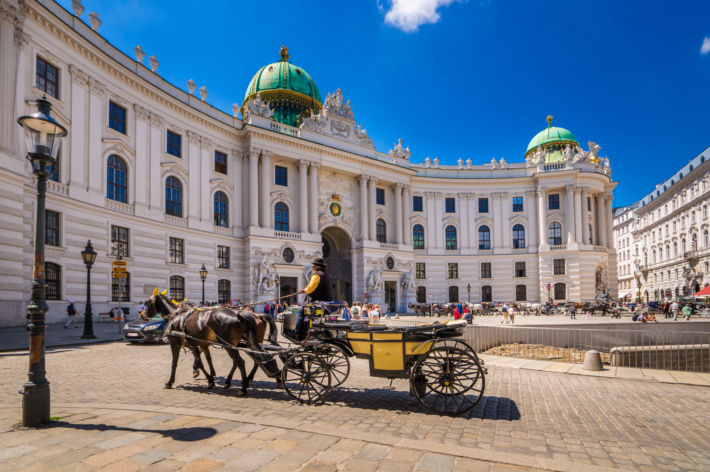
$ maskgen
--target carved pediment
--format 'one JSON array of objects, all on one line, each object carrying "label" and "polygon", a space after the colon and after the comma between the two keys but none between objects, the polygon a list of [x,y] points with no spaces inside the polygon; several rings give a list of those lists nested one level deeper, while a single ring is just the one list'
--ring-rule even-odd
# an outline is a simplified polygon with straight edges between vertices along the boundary
[{"label": "carved pediment", "polygon": [[343,140],[375,150],[374,144],[367,134],[365,129],[355,122],[350,101],[344,101],[342,92],[339,88],[336,92],[327,95],[323,110],[304,118],[300,128],[303,130],[312,131],[327,136]]}]

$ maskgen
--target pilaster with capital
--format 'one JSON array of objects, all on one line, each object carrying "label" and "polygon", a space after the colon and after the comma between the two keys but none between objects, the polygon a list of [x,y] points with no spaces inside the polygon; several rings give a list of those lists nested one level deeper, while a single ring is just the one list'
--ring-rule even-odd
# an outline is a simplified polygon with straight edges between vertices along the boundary
[{"label": "pilaster with capital", "polygon": [[365,175],[361,175],[357,178],[359,185],[359,191],[360,223],[360,237],[363,241],[368,239],[368,215],[369,211],[368,207],[367,190],[367,185],[369,177]]},{"label": "pilaster with capital", "polygon": [[606,206],[605,197],[603,193],[598,193],[596,197],[596,203],[598,230],[598,242],[600,246],[607,247],[607,231],[606,227],[607,220],[605,214],[604,215]]},{"label": "pilaster with capital", "polygon": [[468,209],[467,216],[468,214],[468,220],[466,223],[469,228],[468,237],[468,247],[472,249],[477,248],[476,239],[476,227],[475,220],[477,217],[477,203],[478,195],[475,193],[469,193],[466,201],[466,205]]},{"label": "pilaster with capital", "polygon": [[585,187],[581,187],[581,206],[582,234],[582,244],[591,244],[590,241],[591,236],[589,229],[588,199],[588,189]]},{"label": "pilaster with capital", "polygon": [[193,197],[188,200],[189,215],[193,223],[201,219],[205,219],[210,214],[204,214],[204,204],[210,202],[203,202],[204,195],[202,191],[204,187],[201,174],[200,135],[194,132],[188,130],[185,134],[186,138],[187,155],[185,155],[185,150],[182,150],[183,160],[182,162],[186,162],[188,170],[188,191]]},{"label": "pilaster with capital", "polygon": [[574,185],[568,185],[564,188],[566,189],[565,198],[566,209],[565,212],[565,219],[567,236],[566,240],[567,244],[572,244],[575,240],[575,224],[574,220],[575,216],[574,205]]},{"label": "pilaster with capital", "polygon": [[375,177],[369,176],[368,178],[369,192],[368,213],[369,239],[375,242],[376,238],[376,188],[377,180]]},{"label": "pilaster with capital", "polygon": [[310,197],[310,233],[318,233],[318,210],[319,206],[318,195],[318,170],[320,163],[310,162],[310,188],[311,192]]},{"label": "pilaster with capital", "polygon": [[545,202],[547,194],[547,189],[542,187],[537,189],[538,203],[537,207],[538,211],[538,239],[540,248],[541,247],[547,244],[546,237],[546,207]]},{"label": "pilaster with capital", "polygon": [[403,242],[406,246],[411,244],[410,212],[412,201],[410,191],[410,187],[406,184],[403,189],[403,219],[402,223],[403,231]]},{"label": "pilaster with capital", "polygon": [[428,248],[437,248],[437,241],[436,234],[438,226],[436,219],[436,192],[425,192],[426,203],[427,227],[427,234],[425,240],[425,246]]},{"label": "pilaster with capital", "polygon": [[[201,216],[202,220],[210,223],[214,222],[212,193],[212,189],[210,183],[211,174],[214,167],[214,143],[209,139],[205,137],[200,137],[200,141],[198,151],[200,154],[200,184]],[[231,227],[230,222],[231,219],[228,213],[227,218],[228,227]],[[234,206],[234,198],[229,198],[230,203]]]},{"label": "pilaster with capital", "polygon": [[87,116],[85,111],[88,99],[88,76],[80,70],[74,66],[70,64],[69,69],[72,78],[71,85],[71,100],[70,105],[72,122],[71,125],[71,131],[67,137],[69,150],[71,154],[70,179],[68,183],[75,188],[80,188],[85,191],[87,190],[88,167],[89,165],[86,153],[85,140],[87,136],[88,128]]},{"label": "pilaster with capital", "polygon": [[258,202],[259,201],[258,194],[258,172],[259,158],[260,150],[252,148],[248,151],[249,167],[249,195],[253,196],[249,200],[249,225],[255,227],[259,227]]},{"label": "pilaster with capital", "polygon": [[435,212],[436,216],[435,220],[436,228],[435,234],[436,238],[436,248],[440,249],[444,247],[444,230],[443,225],[444,203],[444,195],[440,192],[435,192]]},{"label": "pilaster with capital", "polygon": [[607,247],[612,249],[613,245],[613,217],[612,212],[613,192],[605,192],[605,200],[606,204],[605,209],[606,227],[607,235],[606,234],[607,242]]},{"label": "pilaster with capital", "polygon": [[105,122],[104,103],[103,97],[105,93],[105,86],[95,79],[89,78],[89,85],[90,92],[89,97],[89,132],[88,136],[89,146],[89,159],[87,160],[89,169],[89,178],[88,185],[91,190],[101,193],[103,178],[103,160],[97,157],[102,155],[102,137],[103,127]]},{"label": "pilaster with capital", "polygon": [[301,159],[298,163],[299,175],[299,186],[298,190],[299,194],[299,213],[298,223],[300,232],[308,232],[308,211],[307,188],[308,160]]},{"label": "pilaster with capital", "polygon": [[[164,150],[163,145],[164,141],[163,126],[164,122],[162,118],[154,113],[150,113],[149,117],[150,123],[147,129],[149,136],[149,165],[151,182],[155,182],[155,178],[161,179],[156,176],[161,176],[161,169],[160,164],[162,160]],[[164,196],[164,189],[163,185],[150,185],[150,208],[154,210],[163,208]]]},{"label": "pilaster with capital", "polygon": [[469,208],[468,204],[470,195],[465,193],[458,194],[459,200],[458,205],[459,205],[461,233],[460,246],[463,250],[469,247],[469,229],[470,225]]},{"label": "pilaster with capital", "polygon": [[399,183],[395,183],[392,187],[394,193],[395,199],[394,205],[395,209],[394,225],[395,233],[395,244],[402,244],[403,240],[402,239],[403,222],[402,217],[402,196],[403,184]]},{"label": "pilaster with capital", "polygon": [[260,187],[261,195],[261,215],[260,219],[262,228],[272,228],[272,220],[271,203],[270,201],[272,177],[272,169],[271,162],[272,152],[263,150],[261,154],[261,183]]},{"label": "pilaster with capital", "polygon": [[493,221],[494,219],[493,228],[494,238],[493,245],[494,251],[503,247],[503,226],[507,224],[504,220],[504,216],[502,206],[502,202],[505,194],[501,192],[495,192],[491,194],[493,201]]},{"label": "pilaster with capital", "polygon": [[575,241],[579,244],[584,244],[582,233],[582,214],[583,216],[581,201],[581,197],[582,187],[576,186],[574,189],[574,212],[575,234]]},{"label": "pilaster with capital", "polygon": [[538,244],[538,236],[539,232],[538,227],[538,217],[536,193],[535,191],[527,191],[525,194],[526,199],[525,206],[528,217],[528,228],[527,232],[528,236],[528,246],[531,252],[535,249]]},{"label": "pilaster with capital", "polygon": [[243,201],[242,197],[243,193],[242,183],[243,161],[244,154],[241,150],[235,149],[231,149],[232,163],[231,169],[234,192],[232,196],[232,207],[233,223],[234,227],[239,227],[244,226],[243,217]]}]

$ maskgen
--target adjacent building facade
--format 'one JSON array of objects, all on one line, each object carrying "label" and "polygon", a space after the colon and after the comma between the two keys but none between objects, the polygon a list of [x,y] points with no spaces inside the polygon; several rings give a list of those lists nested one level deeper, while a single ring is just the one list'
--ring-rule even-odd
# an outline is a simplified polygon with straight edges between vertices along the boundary
[{"label": "adjacent building facade", "polygon": [[[145,53],[138,46],[132,59],[100,37],[95,17],[91,27],[83,22],[78,6],[72,14],[50,0],[30,1],[0,0],[0,200],[2,204],[0,264],[0,326],[23,325],[31,278],[36,192],[16,118],[33,110],[37,99],[46,95],[53,105],[53,116],[69,130],[47,192],[45,277],[52,321],[61,320],[68,299],[85,299],[85,272],[80,253],[89,238],[99,255],[92,271],[93,312],[106,311],[120,300],[131,306],[149,296],[155,286],[169,289],[172,298],[200,300],[202,284],[198,271],[205,264],[207,301],[257,301],[292,293],[306,284],[313,257],[324,256],[337,299],[379,302],[389,310],[405,311],[411,303],[466,301],[590,300],[600,295],[616,296],[617,273],[612,231],[612,182],[609,160],[598,155],[599,146],[591,142],[584,151],[570,131],[549,124],[533,138],[516,163],[493,159],[480,165],[460,158],[457,165],[440,165],[438,158],[414,159],[401,140],[386,153],[379,152],[355,117],[340,89],[322,98],[314,80],[281,49],[280,59],[261,68],[250,81],[242,105],[235,104],[231,116],[208,105],[206,90],[189,81],[186,92],[160,78],[155,55],[144,64]],[[127,279],[112,279],[111,264],[119,251],[127,265]]]},{"label": "adjacent building facade", "polygon": [[614,216],[614,232],[619,264],[619,294],[631,298],[640,298],[645,301],[676,299],[694,294],[710,282],[710,218],[707,213],[710,206],[710,147],[688,162],[672,176],[639,201],[628,207],[616,209]]}]

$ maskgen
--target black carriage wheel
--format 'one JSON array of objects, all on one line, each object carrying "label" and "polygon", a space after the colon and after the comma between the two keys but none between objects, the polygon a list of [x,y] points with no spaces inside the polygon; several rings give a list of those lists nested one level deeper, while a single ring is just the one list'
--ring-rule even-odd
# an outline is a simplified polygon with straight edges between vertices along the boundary
[{"label": "black carriage wheel", "polygon": [[287,360],[284,365],[281,374],[282,384],[288,395],[294,399],[304,403],[311,404],[320,401],[323,397],[331,389],[331,375],[329,369],[323,360],[318,356],[311,353],[301,352],[294,355]]},{"label": "black carriage wheel", "polygon": [[335,388],[341,385],[348,378],[350,370],[350,362],[347,354],[342,347],[334,344],[324,343],[314,347],[313,352],[323,360],[330,371],[332,384],[330,388]]},{"label": "black carriage wheel", "polygon": [[455,416],[468,412],[479,402],[483,394],[485,386],[484,371],[476,355],[471,351],[454,346],[442,345],[433,348],[425,355],[419,358],[410,373],[410,382],[411,390],[423,407],[437,413]]}]

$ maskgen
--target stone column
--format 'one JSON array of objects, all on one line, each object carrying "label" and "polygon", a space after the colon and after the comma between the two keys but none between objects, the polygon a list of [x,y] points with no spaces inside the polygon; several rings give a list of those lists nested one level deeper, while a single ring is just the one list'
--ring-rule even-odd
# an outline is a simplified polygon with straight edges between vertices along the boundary
[{"label": "stone column", "polygon": [[72,119],[71,132],[66,139],[70,142],[64,144],[64,151],[69,150],[69,153],[64,152],[65,159],[71,159],[71,166],[70,175],[67,183],[73,186],[80,186],[86,191],[88,174],[88,160],[85,154],[86,122],[86,108],[88,76],[74,66],[69,66],[72,81],[71,86],[71,115]]},{"label": "stone column", "polygon": [[575,225],[575,241],[579,244],[584,244],[583,238],[582,225],[582,219],[583,213],[582,208],[581,197],[582,187],[575,187],[574,192],[574,207],[575,219],[574,217]]},{"label": "stone column", "polygon": [[272,228],[272,217],[270,197],[271,189],[271,159],[272,153],[269,151],[262,151],[261,162],[261,215],[260,219],[262,228]]},{"label": "stone column", "polygon": [[308,232],[308,220],[307,222],[308,215],[307,186],[307,181],[308,161],[301,159],[298,164],[299,172],[299,214],[298,223],[300,232]]},{"label": "stone column", "polygon": [[435,225],[436,247],[440,249],[444,248],[444,230],[442,222],[443,218],[444,206],[444,198],[443,194],[437,192],[435,200]]},{"label": "stone column", "polygon": [[493,246],[494,250],[498,250],[503,247],[502,238],[503,217],[502,202],[503,194],[498,192],[492,193],[493,203],[493,221],[494,219],[493,227],[494,237]]},{"label": "stone column", "polygon": [[410,213],[412,204],[412,200],[409,186],[404,186],[403,193],[403,218],[401,223],[403,230],[403,242],[406,246],[411,244],[411,230],[409,222],[410,222]]},{"label": "stone column", "polygon": [[[214,168],[214,143],[207,138],[201,136],[200,143],[201,156],[200,161],[200,190],[199,197],[201,204],[200,212],[202,221],[213,224],[214,220],[213,210],[214,208],[210,182],[211,173]],[[230,204],[234,204],[234,200],[230,199]],[[231,227],[230,222],[228,219],[228,227]]]},{"label": "stone column", "polygon": [[234,149],[231,152],[233,157],[232,172],[233,185],[234,191],[232,195],[232,211],[233,225],[235,228],[244,226],[243,217],[243,209],[242,207],[244,191],[242,187],[242,166],[244,153],[238,150]]},{"label": "stone column", "polygon": [[200,135],[191,131],[187,131],[187,155],[183,152],[183,159],[187,159],[188,175],[187,190],[187,198],[183,197],[188,205],[188,216],[196,221],[200,218],[201,208],[201,191],[202,183],[200,177],[200,164],[201,160],[200,155]]},{"label": "stone column", "polygon": [[436,211],[435,207],[436,203],[436,192],[426,192],[425,195],[426,199],[427,231],[425,242],[425,248],[437,248],[436,230],[437,226],[436,221]]},{"label": "stone column", "polygon": [[588,190],[586,187],[582,187],[581,192],[581,212],[582,234],[582,243],[586,245],[590,244],[589,241],[590,237],[589,228],[588,203],[587,202],[588,194]]},{"label": "stone column", "polygon": [[606,218],[604,214],[604,210],[606,207],[605,198],[603,193],[599,193],[597,196],[597,206],[596,204],[598,227],[598,241],[600,246],[605,246],[605,248],[607,244],[606,237]]},{"label": "stone column", "polygon": [[[24,133],[20,126],[17,126],[16,118],[24,112],[25,106],[26,89],[31,86],[25,79],[27,58],[29,50],[28,46],[30,39],[29,35],[23,32],[18,25],[15,29],[14,35],[15,45],[18,49],[15,79],[15,91],[14,95],[8,95],[8,103],[13,106],[12,100],[14,99],[14,111],[7,115],[0,118],[0,123],[5,119],[10,119],[12,136],[12,140],[6,142],[6,146],[14,150],[11,152],[16,158],[24,161],[26,151],[24,148]],[[65,176],[69,174],[71,159],[64,159],[60,164],[60,180],[66,182]],[[1,64],[0,69],[4,71],[5,64]],[[0,138],[0,142],[4,142],[4,138]],[[2,109],[3,115],[6,110]],[[4,126],[0,124],[0,129]],[[0,44],[4,44],[1,40]]]},{"label": "stone column", "polygon": [[467,223],[470,229],[468,236],[468,247],[477,250],[477,234],[475,220],[477,216],[478,207],[477,206],[477,194],[473,193],[468,194],[467,202],[468,212],[468,217],[469,221]]},{"label": "stone column", "polygon": [[[157,209],[164,208],[165,188],[165,180],[160,180],[162,175],[160,163],[163,157],[164,150],[163,146],[164,132],[163,126],[164,122],[161,117],[151,112],[150,117],[150,152],[149,161],[150,175],[152,179],[158,179],[161,185],[151,185],[150,192],[150,203],[151,209]],[[183,216],[187,217],[187,211],[183,211]],[[187,205],[186,201],[183,206]]]},{"label": "stone column", "polygon": [[459,201],[460,221],[461,233],[460,237],[459,246],[461,249],[470,247],[469,242],[469,224],[470,226],[469,209],[468,204],[470,195],[463,193],[459,195]]},{"label": "stone column", "polygon": [[528,227],[526,232],[527,242],[526,242],[530,252],[531,252],[539,245],[538,238],[539,233],[538,224],[538,211],[536,205],[537,203],[535,191],[529,191],[525,193],[526,199],[526,206],[525,210],[528,216]]},{"label": "stone column", "polygon": [[89,84],[90,88],[89,111],[89,133],[88,161],[89,174],[88,187],[95,192],[102,192],[104,181],[104,169],[105,163],[103,159],[102,146],[102,138],[103,128],[106,118],[104,115],[104,98],[106,89],[104,85],[94,79],[90,79]]},{"label": "stone column", "polygon": [[612,207],[613,195],[610,191],[604,195],[606,195],[605,219],[606,225],[606,232],[607,248],[613,248],[613,222]]},{"label": "stone column", "polygon": [[360,238],[364,241],[368,239],[368,205],[367,188],[368,176],[364,175],[360,175],[358,178],[359,186],[359,195],[360,217]]},{"label": "stone column", "polygon": [[248,153],[249,155],[249,203],[249,226],[259,227],[258,202],[259,201],[258,194],[258,174],[259,150],[255,149],[250,149]]},{"label": "stone column", "polygon": [[539,246],[541,247],[547,244],[546,233],[546,201],[547,189],[545,188],[538,188],[537,191],[538,199],[538,203],[537,207],[538,211],[538,224]]},{"label": "stone column", "polygon": [[505,192],[501,193],[500,202],[500,206],[502,218],[501,233],[501,246],[505,252],[509,252],[512,246],[512,234],[510,222],[510,219],[512,211],[512,201],[509,193]]},{"label": "stone column", "polygon": [[565,221],[567,229],[567,234],[566,243],[570,244],[575,241],[575,226],[574,195],[574,185],[566,185],[566,191],[565,198],[566,210]]},{"label": "stone column", "polygon": [[310,233],[318,233],[318,209],[319,205],[318,198],[318,169],[320,164],[311,162],[310,165],[310,220]]},{"label": "stone column", "polygon": [[[18,57],[17,50],[16,31],[21,31],[15,27],[22,24],[17,16],[15,8],[10,8],[7,2],[1,2],[0,7],[0,149],[11,155],[16,155],[15,137],[18,136],[16,130],[18,126],[16,120],[19,114],[25,114],[25,109],[15,110],[16,87],[18,83],[17,79]],[[24,159],[25,151],[20,154]],[[21,84],[25,80],[23,74]],[[35,79],[33,75],[32,79],[33,83]]]},{"label": "stone column", "polygon": [[376,238],[376,188],[377,178],[370,176],[369,179],[369,198],[368,211],[369,233],[369,239],[375,242]]},{"label": "stone column", "polygon": [[394,205],[395,209],[394,226],[395,244],[402,244],[403,241],[402,236],[403,225],[402,212],[402,194],[403,184],[399,183],[395,183],[392,188],[394,192]]}]

